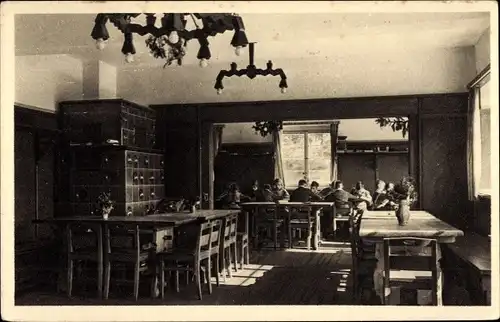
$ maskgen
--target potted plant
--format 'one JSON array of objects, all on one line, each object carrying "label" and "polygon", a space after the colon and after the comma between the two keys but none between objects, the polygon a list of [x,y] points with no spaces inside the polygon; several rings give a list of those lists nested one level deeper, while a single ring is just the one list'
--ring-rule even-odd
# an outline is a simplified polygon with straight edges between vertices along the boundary
[{"label": "potted plant", "polygon": [[391,197],[397,204],[396,212],[396,216],[398,220],[399,225],[403,226],[407,224],[410,218],[410,209],[417,199],[418,196],[416,184],[415,180],[411,177],[403,177],[400,182],[395,185],[394,189],[391,193]]},{"label": "potted plant", "polygon": [[108,219],[110,213],[113,209],[114,202],[110,199],[110,193],[108,193],[102,192],[98,197],[97,201],[98,207],[100,210],[104,219]]}]

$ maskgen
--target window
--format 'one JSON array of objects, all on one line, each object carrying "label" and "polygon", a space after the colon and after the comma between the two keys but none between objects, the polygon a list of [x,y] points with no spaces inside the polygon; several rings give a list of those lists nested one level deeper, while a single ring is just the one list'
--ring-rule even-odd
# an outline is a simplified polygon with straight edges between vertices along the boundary
[{"label": "window", "polygon": [[284,175],[287,188],[296,188],[297,184],[300,179],[306,179],[309,183],[313,181],[317,181],[321,187],[326,187],[330,183],[331,173],[331,137],[330,133],[297,132],[290,133],[284,132],[282,148]]},{"label": "window", "polygon": [[481,176],[479,184],[479,194],[484,195],[491,195],[491,134],[490,127],[491,129],[490,110],[490,83],[489,81],[480,87],[480,119],[481,145]]}]

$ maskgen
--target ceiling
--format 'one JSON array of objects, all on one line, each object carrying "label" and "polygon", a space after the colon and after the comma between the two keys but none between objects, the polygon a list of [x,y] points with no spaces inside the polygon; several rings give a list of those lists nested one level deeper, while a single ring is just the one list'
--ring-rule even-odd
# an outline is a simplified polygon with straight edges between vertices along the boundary
[{"label": "ceiling", "polygon": [[[334,55],[368,54],[374,50],[398,51],[462,47],[475,45],[481,35],[489,27],[489,13],[473,12],[449,13],[423,13],[413,12],[409,13],[339,13],[315,14],[242,14],[249,40],[257,43],[255,48],[257,57],[275,60],[279,58],[322,58]],[[106,48],[101,51],[95,48],[95,41],[89,36],[93,27],[95,14],[30,14],[16,16],[15,50],[17,55],[39,55],[68,54],[83,59],[99,59],[121,68],[130,68],[158,66],[164,65],[164,61],[151,57],[143,43],[146,38],[135,35],[134,42],[137,52],[134,63],[126,64],[120,51],[123,43],[123,36],[115,27],[108,23],[110,39]],[[230,31],[209,39],[212,56],[211,60],[225,63],[235,60],[234,49],[229,45],[234,32]],[[184,64],[197,64],[196,54],[199,46],[195,40],[188,44],[188,51]],[[246,56],[238,58],[243,64],[247,64]]]}]

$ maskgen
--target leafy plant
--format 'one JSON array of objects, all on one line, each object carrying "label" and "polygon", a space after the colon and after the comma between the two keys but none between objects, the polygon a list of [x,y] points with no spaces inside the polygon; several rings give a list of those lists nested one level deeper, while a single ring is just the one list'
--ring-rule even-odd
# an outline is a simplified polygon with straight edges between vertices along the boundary
[{"label": "leafy plant", "polygon": [[283,122],[281,121],[258,121],[260,122],[255,122],[255,125],[251,127],[263,137],[268,136],[266,135],[271,134],[274,132],[278,132],[283,129]]},{"label": "leafy plant", "polygon": [[408,199],[411,205],[418,199],[417,187],[415,179],[411,177],[402,177],[399,183],[395,184],[394,191],[391,192],[391,197],[397,200],[404,200]]},{"label": "leafy plant", "polygon": [[110,198],[110,193],[101,192],[97,199],[97,204],[100,210],[109,210],[109,211],[113,209],[114,203]]},{"label": "leafy plant", "polygon": [[385,127],[390,126],[394,132],[401,131],[404,138],[408,132],[408,119],[404,117],[393,117],[395,118],[387,117],[380,117],[375,120],[376,123],[380,125],[381,128]]},{"label": "leafy plant", "polygon": [[[163,67],[170,66],[175,60],[180,65],[182,65],[182,60],[186,53],[185,49],[187,42],[183,43],[181,39],[177,43],[173,43],[169,41],[168,37],[165,36],[155,37],[151,35],[145,41],[146,45],[149,49],[151,54],[156,58],[161,58],[167,61]],[[167,46],[167,49],[164,47]]]}]

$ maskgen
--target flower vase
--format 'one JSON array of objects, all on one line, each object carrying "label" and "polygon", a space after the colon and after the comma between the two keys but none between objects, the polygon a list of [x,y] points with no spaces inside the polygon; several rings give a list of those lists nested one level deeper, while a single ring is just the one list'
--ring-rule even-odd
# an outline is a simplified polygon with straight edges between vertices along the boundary
[{"label": "flower vase", "polygon": [[112,209],[113,208],[103,208],[102,211],[102,215],[104,220],[107,220]]},{"label": "flower vase", "polygon": [[410,217],[410,204],[409,200],[405,199],[404,200],[400,200],[398,207],[396,211],[396,215],[398,222],[400,226],[404,226],[408,224]]}]

